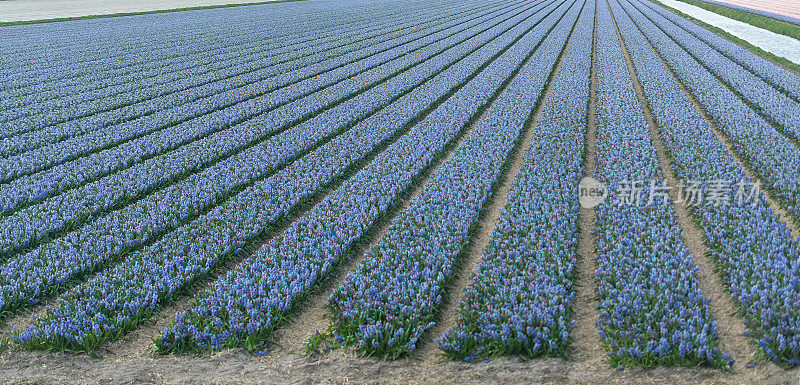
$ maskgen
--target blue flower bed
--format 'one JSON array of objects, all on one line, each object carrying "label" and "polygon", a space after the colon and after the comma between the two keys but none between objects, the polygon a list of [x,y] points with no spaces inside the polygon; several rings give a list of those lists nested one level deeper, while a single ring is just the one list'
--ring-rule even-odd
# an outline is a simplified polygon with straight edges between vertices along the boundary
[{"label": "blue flower bed", "polygon": [[[0,268],[0,293],[4,301],[0,306],[1,311],[13,311],[15,307],[35,301],[52,287],[56,288],[79,274],[94,271],[125,254],[128,250],[168,232],[219,204],[238,191],[274,173],[320,145],[332,148],[334,142],[325,142],[342,134],[358,135],[356,131],[384,116],[373,114],[382,108],[394,108],[389,104],[400,95],[416,97],[412,89],[465,57],[518,22],[525,15],[518,15],[477,35],[471,40],[444,51],[439,55],[349,100],[236,155],[164,188],[132,204],[108,214],[32,251],[13,257]],[[303,107],[290,105],[230,133],[217,142],[206,143],[173,162],[164,163],[155,158],[145,163],[146,169],[132,168],[133,173],[110,176],[111,188],[99,191],[94,197],[101,199],[125,196],[113,187],[146,187],[159,175],[168,174],[195,161],[202,162],[221,149],[233,148],[273,130],[303,113]],[[79,196],[81,205],[73,201],[56,200],[53,204],[55,210],[71,215],[81,207],[99,209],[111,206],[107,201],[94,202],[86,196]],[[3,223],[22,227],[21,233],[38,233],[55,217],[54,226],[64,222],[59,216],[41,214],[38,222],[27,216],[25,221]],[[368,78],[354,77],[351,82],[374,82]],[[317,98],[313,105],[324,102],[325,98]],[[94,185],[87,185],[88,191],[93,191]],[[71,212],[67,201],[74,206]]]},{"label": "blue flower bed", "polygon": [[564,355],[570,341],[570,305],[574,296],[573,283],[578,237],[577,221],[579,209],[576,193],[583,171],[583,159],[587,117],[595,8],[593,2],[587,2],[575,30],[537,124],[533,127],[534,135],[491,239],[462,302],[457,323],[436,341],[449,357],[470,361],[506,354],[518,354],[530,358],[542,355]]},{"label": "blue flower bed", "polygon": [[[798,365],[800,357],[800,290],[798,273],[800,266],[800,246],[780,217],[770,209],[762,192],[752,204],[723,207],[704,205],[692,208],[707,236],[708,253],[719,265],[732,296],[747,316],[747,322],[760,348],[772,360],[781,365]],[[625,36],[655,119],[677,175],[683,179],[744,181],[748,184],[752,183],[742,168],[728,152],[724,144],[717,139],[711,127],[682,91],[644,37],[628,19]],[[641,15],[632,14],[637,24],[642,22]],[[633,10],[630,4],[622,2],[629,13]]]},{"label": "blue flower bed", "polygon": [[[268,231],[272,225],[323,188],[355,167],[384,143],[403,132],[433,103],[445,97],[456,87],[463,86],[470,76],[513,40],[514,35],[524,32],[526,19],[536,11],[532,10],[516,19],[510,20],[504,28],[512,27],[512,31],[499,37],[416,89],[370,117],[361,121],[351,129],[272,176],[249,187],[217,207],[152,244],[134,253],[112,269],[100,274],[62,295],[44,317],[40,318],[29,328],[15,335],[15,340],[32,348],[94,350],[105,340],[115,338],[141,323],[165,301],[178,295],[195,281],[207,276],[212,269],[240,250],[259,235]],[[452,108],[441,113],[452,113]]]},{"label": "blue flower bed", "polygon": [[[526,42],[516,50],[508,52],[510,64],[503,63],[505,68],[513,68],[515,63],[524,63],[518,73],[475,124],[471,133],[432,177],[419,194],[411,200],[408,207],[393,222],[374,248],[367,252],[365,260],[330,297],[329,304],[333,319],[331,328],[335,338],[345,345],[352,345],[367,354],[384,355],[391,358],[407,355],[413,352],[424,332],[434,326],[437,311],[460,258],[483,208],[504,168],[510,153],[524,132],[541,94],[583,7],[583,3],[566,2],[548,23],[539,27],[541,32],[525,35]],[[536,42],[549,28],[553,28],[540,43]]]},{"label": "blue flower bed", "polygon": [[[718,330],[694,274],[695,268],[683,240],[672,204],[658,198],[651,204],[633,205],[614,202],[622,198],[618,192],[623,180],[663,183],[663,177],[649,130],[634,88],[608,6],[603,1],[598,7],[596,54],[597,58],[597,179],[606,184],[611,192],[608,203],[598,206],[597,224],[595,228],[598,290],[600,316],[598,322],[601,337],[613,366],[634,364],[644,366],[667,365],[682,365],[689,366],[702,364],[718,367],[728,364],[728,357],[717,348]],[[648,197],[651,191],[646,185],[641,195]],[[621,18],[618,8],[613,17]]]}]

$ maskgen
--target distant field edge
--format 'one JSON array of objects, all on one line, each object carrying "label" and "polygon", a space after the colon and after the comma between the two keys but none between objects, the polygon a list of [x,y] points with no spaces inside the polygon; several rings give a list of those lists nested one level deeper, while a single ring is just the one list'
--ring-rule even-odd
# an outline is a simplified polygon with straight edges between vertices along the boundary
[{"label": "distant field edge", "polygon": [[[713,1],[687,0],[677,0],[718,14],[736,20],[776,33],[792,37],[796,39],[800,40],[800,25],[766,15],[757,13],[749,12],[741,9],[729,7]],[[777,14],[774,16],[782,16]]]},{"label": "distant field edge", "polygon": [[242,3],[234,3],[211,5],[186,7],[155,10],[131,12],[125,12],[105,14],[89,15],[69,17],[31,20],[10,21],[0,22],[0,27],[57,22],[82,20],[87,19],[94,19],[142,15],[163,13],[187,11],[244,6],[270,4],[305,1],[306,0],[265,0],[263,1],[258,1]]},{"label": "distant field edge", "polygon": [[704,22],[666,5],[657,0],[648,0],[656,5],[676,14],[734,43],[739,45],[753,53],[786,69],[800,76],[800,65],[797,64],[787,59],[764,50],[713,25]]}]

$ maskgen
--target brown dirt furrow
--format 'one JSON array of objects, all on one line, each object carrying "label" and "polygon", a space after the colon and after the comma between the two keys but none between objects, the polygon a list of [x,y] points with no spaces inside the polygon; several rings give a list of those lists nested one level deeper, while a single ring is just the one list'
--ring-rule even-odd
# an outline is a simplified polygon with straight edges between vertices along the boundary
[{"label": "brown dirt furrow", "polygon": [[[573,364],[566,378],[567,382],[586,384],[597,380],[592,373],[599,370],[610,370],[606,358],[606,351],[602,349],[596,322],[600,316],[597,309],[595,271],[596,266],[595,255],[596,238],[593,233],[597,217],[596,211],[592,208],[581,208],[579,219],[580,238],[577,251],[578,255],[577,274],[575,285],[575,296],[571,306],[574,311],[573,316],[575,324],[571,332],[572,344],[572,358]],[[589,106],[587,112],[587,130],[585,143],[584,166],[584,177],[595,177],[597,170],[596,158],[597,154],[596,141],[597,130],[596,113],[597,98],[596,47],[597,36],[593,34],[593,41]],[[595,19],[595,34],[596,32],[596,17]]]}]

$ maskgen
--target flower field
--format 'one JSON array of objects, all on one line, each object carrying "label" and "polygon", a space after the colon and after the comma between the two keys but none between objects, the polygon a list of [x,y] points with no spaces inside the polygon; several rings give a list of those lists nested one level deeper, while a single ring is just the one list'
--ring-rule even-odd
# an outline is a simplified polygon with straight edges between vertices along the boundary
[{"label": "flower field", "polygon": [[[117,350],[123,340],[142,338],[158,361],[190,354],[209,359],[225,351],[242,350],[260,356],[278,353],[287,332],[308,353],[322,355],[345,351],[357,360],[411,358],[441,362],[490,361],[504,356],[581,361],[583,352],[595,352],[607,372],[634,367],[702,367],[718,373],[768,366],[793,374],[800,357],[800,76],[646,0],[492,0],[488,1],[310,0],[304,1],[100,19],[0,27],[0,360],[46,351],[96,355]],[[597,202],[586,205],[587,180],[594,184]]]}]

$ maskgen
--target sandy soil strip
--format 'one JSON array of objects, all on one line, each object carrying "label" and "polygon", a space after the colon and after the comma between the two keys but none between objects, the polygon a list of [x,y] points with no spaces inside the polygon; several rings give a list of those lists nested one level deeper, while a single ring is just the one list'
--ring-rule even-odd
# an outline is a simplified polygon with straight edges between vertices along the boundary
[{"label": "sandy soil strip", "polygon": [[[601,348],[601,343],[596,322],[599,318],[596,295],[597,285],[595,278],[596,262],[595,258],[596,248],[596,239],[594,232],[597,216],[596,211],[592,208],[581,208],[579,219],[579,225],[580,237],[577,251],[579,260],[576,267],[577,277],[575,284],[575,295],[571,307],[574,311],[573,319],[576,323],[571,331],[573,360],[577,362],[569,372],[567,378],[569,383],[591,383],[596,380],[591,373],[597,370],[611,370],[608,363],[606,351]],[[597,157],[596,140],[597,130],[596,115],[597,95],[596,48],[597,12],[595,8],[591,71],[590,98],[587,113],[587,129],[584,154],[584,177],[594,177],[597,172]]]},{"label": "sandy soil strip", "polygon": [[719,28],[764,50],[785,58],[795,63],[800,64],[800,42],[796,39],[747,24],[692,5],[675,0],[657,0],[665,5],[675,9],[704,22]]},{"label": "sandy soil strip", "polygon": [[[751,362],[755,354],[755,347],[753,342],[743,334],[747,332],[745,324],[737,315],[737,310],[730,295],[715,272],[715,265],[708,255],[705,236],[701,228],[696,225],[691,214],[685,204],[673,204],[684,243],[690,252],[694,265],[698,267],[696,277],[703,295],[712,299],[708,306],[718,324],[720,349],[731,356],[734,360],[734,370],[742,369],[746,363]],[[636,73],[629,53],[620,33],[615,19],[615,26],[640,105],[647,121],[652,140],[657,152],[658,162],[667,184],[671,186],[676,186],[678,181],[670,165],[670,160],[651,112],[648,106],[643,87]],[[678,201],[678,193],[674,188],[669,191],[672,202]]]},{"label": "sandy soil strip", "polygon": [[59,18],[67,18],[128,13],[170,10],[183,8],[213,6],[262,2],[267,3],[275,0],[153,0],[134,1],[114,0],[1,0],[0,5],[0,22],[30,21]]}]

